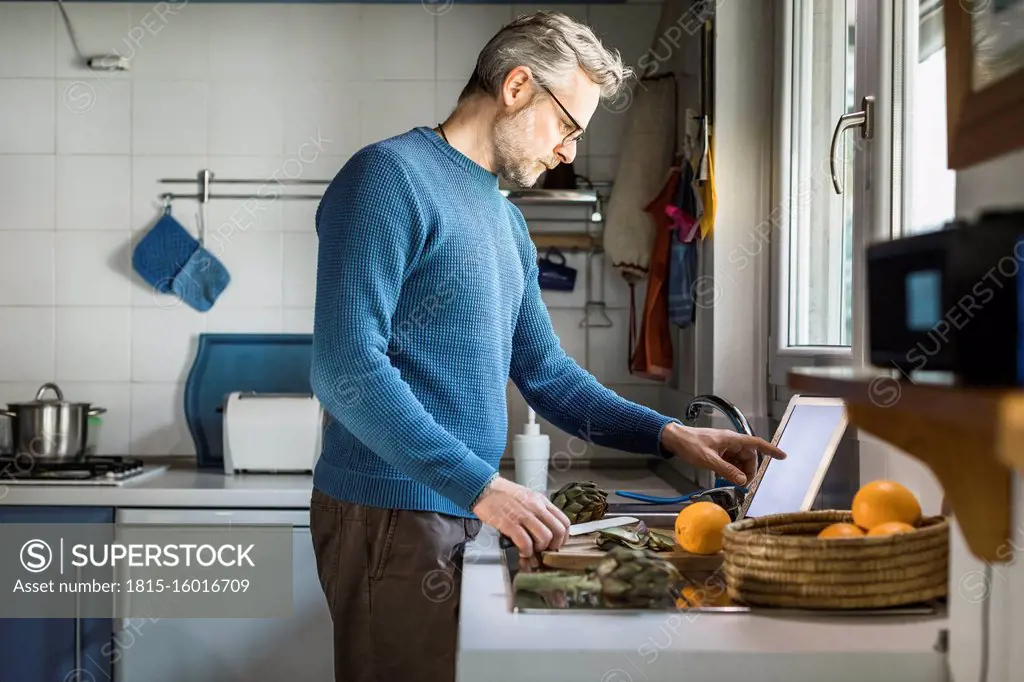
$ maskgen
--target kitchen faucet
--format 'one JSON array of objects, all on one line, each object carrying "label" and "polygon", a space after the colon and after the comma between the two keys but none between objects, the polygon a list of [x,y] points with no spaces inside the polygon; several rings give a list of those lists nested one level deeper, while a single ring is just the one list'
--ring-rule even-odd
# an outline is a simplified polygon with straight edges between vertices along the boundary
[{"label": "kitchen faucet", "polygon": [[717,409],[727,417],[736,431],[749,435],[754,435],[745,416],[735,405],[721,397],[710,394],[703,394],[695,397],[688,403],[684,414],[687,421],[693,421],[699,418],[704,407]]}]

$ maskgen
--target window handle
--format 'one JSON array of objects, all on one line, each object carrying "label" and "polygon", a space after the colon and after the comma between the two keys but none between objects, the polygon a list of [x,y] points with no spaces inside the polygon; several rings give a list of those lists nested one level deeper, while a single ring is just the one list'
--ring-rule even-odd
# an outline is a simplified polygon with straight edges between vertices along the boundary
[{"label": "window handle", "polygon": [[837,194],[843,194],[843,184],[837,170],[837,153],[839,142],[847,129],[859,127],[862,139],[872,139],[874,124],[874,96],[869,95],[862,98],[862,110],[848,113],[839,117],[831,140],[830,151],[830,169],[834,188]]}]

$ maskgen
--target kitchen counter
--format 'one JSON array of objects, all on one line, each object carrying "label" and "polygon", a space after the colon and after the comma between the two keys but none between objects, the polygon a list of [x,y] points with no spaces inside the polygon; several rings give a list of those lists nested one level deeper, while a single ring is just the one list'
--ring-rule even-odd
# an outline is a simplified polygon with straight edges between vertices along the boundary
[{"label": "kitchen counter", "polygon": [[496,533],[485,527],[474,543],[467,546],[462,580],[458,659],[458,682],[519,682],[527,669],[531,678],[575,682],[652,682],[664,680],[754,680],[758,682],[818,682],[823,679],[856,682],[872,679],[930,682],[948,681],[946,655],[938,645],[941,630],[948,627],[945,613],[927,616],[863,616],[831,617],[773,614],[768,610],[746,613],[719,613],[653,612],[648,614],[582,613],[513,613],[509,610],[507,576],[499,556]]},{"label": "kitchen counter", "polygon": [[[184,508],[245,508],[308,509],[312,488],[312,475],[251,474],[227,476],[218,470],[199,470],[187,462],[171,462],[169,470],[137,482],[127,481],[121,486],[13,484],[0,474],[0,505],[95,506],[118,507]],[[677,495],[680,490],[648,467],[633,468],[595,469],[578,468],[551,472],[553,489],[568,481],[578,479],[592,480],[608,490],[623,489],[660,496]],[[152,467],[167,463],[154,459]],[[502,469],[502,474],[511,477],[513,472]],[[628,502],[612,495],[611,501]]]}]

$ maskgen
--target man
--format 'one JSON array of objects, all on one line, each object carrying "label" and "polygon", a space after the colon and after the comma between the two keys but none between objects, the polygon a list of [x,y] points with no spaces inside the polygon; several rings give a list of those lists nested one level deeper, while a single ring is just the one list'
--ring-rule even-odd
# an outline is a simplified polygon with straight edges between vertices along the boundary
[{"label": "man", "polygon": [[538,289],[536,252],[520,211],[499,192],[499,179],[531,187],[545,169],[574,160],[577,143],[602,98],[615,97],[628,74],[617,53],[605,49],[589,29],[560,14],[538,13],[522,17],[499,31],[485,47],[451,117],[435,128],[418,128],[359,150],[331,183],[316,214],[319,244],[312,386],[330,418],[314,477],[311,524],[320,577],[333,619],[336,679],[350,681],[454,680],[461,548],[485,522],[513,540],[523,555],[563,545],[570,522],[545,497],[499,476],[496,470],[507,440],[506,385],[510,377],[532,408],[562,430],[603,445],[651,456],[678,457],[743,485],[754,473],[757,451],[784,456],[763,440],[721,430],[691,428],[607,390],[562,351]]}]

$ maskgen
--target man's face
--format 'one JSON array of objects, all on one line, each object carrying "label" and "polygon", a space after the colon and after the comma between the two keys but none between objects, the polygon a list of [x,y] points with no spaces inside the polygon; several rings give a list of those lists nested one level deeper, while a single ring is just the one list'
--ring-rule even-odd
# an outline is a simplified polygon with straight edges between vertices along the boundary
[{"label": "man's face", "polygon": [[557,91],[548,92],[538,86],[536,80],[530,79],[528,88],[513,98],[518,99],[500,113],[495,128],[494,139],[495,157],[498,175],[519,187],[532,187],[544,171],[555,167],[560,163],[570,163],[577,154],[577,141],[588,124],[599,102],[601,89],[587,77],[582,70],[578,70],[570,84]]}]

